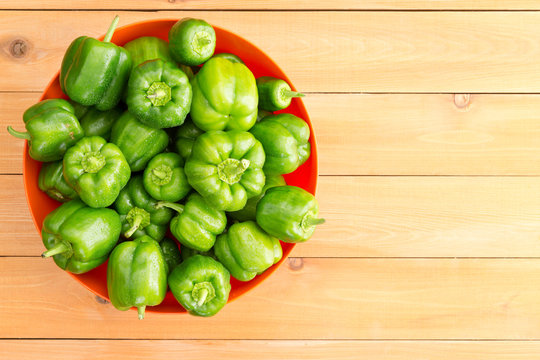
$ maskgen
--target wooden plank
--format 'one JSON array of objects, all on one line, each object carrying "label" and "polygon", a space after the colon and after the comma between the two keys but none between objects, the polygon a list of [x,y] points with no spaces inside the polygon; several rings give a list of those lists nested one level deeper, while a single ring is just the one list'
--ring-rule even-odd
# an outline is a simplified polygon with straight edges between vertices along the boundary
[{"label": "wooden plank", "polygon": [[[465,95],[423,94],[380,94],[376,95],[346,94],[310,94],[304,100],[314,126],[319,152],[320,174],[329,175],[540,175],[540,95],[471,95],[468,99]],[[8,124],[18,129],[23,129],[21,117],[24,110],[39,99],[39,93],[0,93],[0,108],[5,109],[0,115],[0,129],[5,129]],[[2,130],[0,134],[0,173],[22,173],[22,142]]]},{"label": "wooden plank", "polygon": [[[186,11],[126,12],[6,11],[0,13],[0,68],[10,69],[9,74],[0,78],[0,91],[41,91],[59,67],[66,48],[73,39],[82,34],[97,36],[105,32],[114,13],[121,14],[121,25],[149,19],[192,17],[203,18],[211,23],[239,34],[266,51],[287,73],[298,89],[308,92],[515,92],[523,93],[538,92],[540,88],[540,74],[537,63],[540,49],[533,45],[540,42],[537,25],[540,21],[540,12],[394,12],[390,11],[350,12],[315,12]],[[54,22],[48,21],[32,27],[39,18],[55,18]],[[20,39],[24,44],[13,47]]]},{"label": "wooden plank", "polygon": [[0,311],[0,338],[90,338],[104,339],[120,336],[124,339],[296,339],[414,339],[510,339],[514,340],[537,339],[540,328],[539,287],[534,286],[540,279],[540,261],[536,259],[391,259],[291,259],[263,284],[243,297],[229,304],[215,317],[206,319],[185,315],[148,313],[144,321],[137,321],[135,311],[119,312],[109,304],[98,303],[90,292],[64,274],[50,261],[38,258],[0,258],[0,291],[3,295]]},{"label": "wooden plank", "polygon": [[448,10],[539,10],[540,6],[536,0],[442,0],[437,1],[429,0],[361,0],[341,0],[337,1],[317,0],[297,0],[293,1],[281,0],[274,1],[252,0],[248,4],[240,0],[232,0],[220,1],[219,4],[212,0],[155,0],[150,2],[143,0],[101,0],[89,2],[82,0],[71,1],[67,3],[61,0],[27,0],[14,3],[0,3],[0,9],[129,9],[152,10],[170,10],[197,9],[206,10],[241,9],[270,10],[292,9],[347,10],[351,9],[362,10],[423,10],[427,9]]},{"label": "wooden plank", "polygon": [[221,360],[236,360],[247,359],[274,360],[278,358],[292,360],[315,360],[324,357],[339,360],[355,360],[359,358],[367,358],[375,360],[402,360],[419,359],[442,360],[466,359],[485,360],[534,359],[540,351],[540,342],[536,341],[386,341],[298,340],[272,340],[268,341],[250,340],[1,340],[0,345],[0,357],[7,359],[48,359],[61,360],[94,359],[113,360],[124,358],[136,360],[170,360],[180,353],[191,360],[206,360],[213,354],[218,353]]},{"label": "wooden plank", "polygon": [[[535,194],[540,193],[540,181],[537,177],[320,177],[317,197],[321,207],[320,215],[326,218],[326,224],[319,226],[311,240],[295,247],[291,256],[314,257],[540,257],[540,229],[538,215],[540,200]],[[20,176],[0,176],[0,184],[4,190],[0,194],[0,256],[38,256],[44,250],[39,235],[33,225],[25,200]]]}]

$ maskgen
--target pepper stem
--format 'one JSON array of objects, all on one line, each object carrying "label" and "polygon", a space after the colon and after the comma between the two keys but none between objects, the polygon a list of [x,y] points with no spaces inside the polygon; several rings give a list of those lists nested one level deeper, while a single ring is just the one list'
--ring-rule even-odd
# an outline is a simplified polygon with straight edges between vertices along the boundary
[{"label": "pepper stem", "polygon": [[283,93],[284,96],[286,97],[293,98],[300,97],[304,97],[305,95],[305,94],[298,92],[288,90],[284,90]]},{"label": "pepper stem", "polygon": [[172,209],[176,211],[180,214],[184,211],[184,205],[183,205],[176,203],[164,201],[159,201],[155,206],[156,209],[160,209],[164,207],[166,207]]},{"label": "pepper stem", "polygon": [[204,46],[211,43],[211,41],[209,39],[205,38],[199,38],[198,41],[199,46]]},{"label": "pepper stem", "polygon": [[323,218],[310,218],[306,220],[306,225],[309,226],[314,226],[325,223],[325,219]]},{"label": "pepper stem", "polygon": [[117,14],[113,20],[104,38],[103,42],[110,42],[117,26],[119,21],[119,17]]},{"label": "pepper stem", "polygon": [[29,133],[27,132],[20,132],[15,130],[10,126],[8,126],[7,129],[8,132],[13,136],[17,138],[29,140],[31,140],[31,137]]},{"label": "pepper stem", "polygon": [[152,168],[152,175],[155,176],[160,179],[163,179],[167,177],[167,173],[164,171],[159,170],[158,168],[154,168],[153,170]]},{"label": "pepper stem", "polygon": [[230,185],[232,185],[240,181],[244,172],[249,168],[250,162],[248,159],[244,159],[240,160],[231,158],[229,158],[220,163],[217,167],[218,171],[218,175],[219,179],[225,182]]},{"label": "pepper stem", "polygon": [[143,217],[140,215],[135,215],[133,219],[132,227],[127,231],[124,234],[125,237],[128,238],[132,236],[134,232],[136,232],[141,224]]},{"label": "pepper stem", "polygon": [[70,251],[70,247],[67,243],[62,241],[63,242],[59,242],[51,248],[46,251],[42,253],[41,257],[44,258],[50,257],[59,254]]},{"label": "pepper stem", "polygon": [[199,298],[197,302],[197,306],[199,307],[203,305],[204,304],[206,299],[208,295],[209,294],[208,289],[204,288],[199,292]]},{"label": "pepper stem", "polygon": [[143,320],[144,318],[145,313],[145,309],[146,305],[141,306],[137,307],[138,313],[138,318],[139,320]]}]

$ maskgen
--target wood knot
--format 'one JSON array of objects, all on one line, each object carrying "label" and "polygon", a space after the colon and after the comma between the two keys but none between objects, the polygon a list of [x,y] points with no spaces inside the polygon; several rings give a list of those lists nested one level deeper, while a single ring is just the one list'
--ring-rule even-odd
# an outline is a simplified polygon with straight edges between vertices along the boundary
[{"label": "wood knot", "polygon": [[95,297],[96,302],[100,304],[108,304],[109,302],[108,300],[104,299],[97,295]]},{"label": "wood knot", "polygon": [[9,46],[9,51],[10,55],[16,58],[22,58],[28,55],[28,45],[26,41],[22,39],[14,39]]},{"label": "wood knot", "polygon": [[454,97],[454,102],[455,106],[459,109],[466,110],[469,108],[470,102],[470,94],[455,94]]},{"label": "wood knot", "polygon": [[294,271],[298,271],[302,269],[304,264],[303,259],[301,258],[289,258],[288,261],[288,265],[290,269]]}]

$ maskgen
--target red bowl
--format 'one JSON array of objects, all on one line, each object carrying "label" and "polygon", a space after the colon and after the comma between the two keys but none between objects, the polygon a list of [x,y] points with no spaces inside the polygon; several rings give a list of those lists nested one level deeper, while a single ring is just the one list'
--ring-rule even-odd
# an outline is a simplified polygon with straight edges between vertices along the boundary
[{"label": "red bowl", "polygon": [[[273,60],[261,50],[246,40],[228,31],[215,27],[217,41],[215,53],[228,52],[239,56],[256,76],[271,76],[284,79],[294,88],[291,82]],[[42,164],[28,156],[28,143],[24,147],[23,174],[26,196],[36,228],[41,232],[42,223],[46,215],[60,205],[38,189],[38,175]],[[318,173],[317,149],[313,129],[307,112],[300,98],[295,98],[285,112],[291,113],[305,120],[311,129],[311,156],[305,163],[294,172],[285,176],[286,184],[298,186],[315,195]],[[154,36],[167,40],[169,30],[177,20],[150,20],[119,27],[115,32],[112,41],[120,46],[140,36]],[[269,269],[249,282],[241,282],[231,277],[231,283],[232,287],[229,298],[229,302],[237,298],[258,285],[271,275],[283,262],[292,250],[295,244],[282,243],[283,258]],[[106,281],[106,273],[107,263],[85,274],[77,275],[69,273],[72,277],[98,296],[108,300],[108,295]],[[148,312],[176,313],[185,311],[174,298],[169,290],[166,297],[160,305],[146,308]],[[58,72],[43,92],[40,100],[55,98],[68,98],[61,92]]]}]

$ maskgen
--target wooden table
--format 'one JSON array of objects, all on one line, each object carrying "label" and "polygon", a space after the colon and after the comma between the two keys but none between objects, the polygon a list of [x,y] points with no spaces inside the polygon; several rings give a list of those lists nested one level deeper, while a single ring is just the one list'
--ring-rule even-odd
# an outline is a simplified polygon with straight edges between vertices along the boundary
[{"label": "wooden table", "polygon": [[47,260],[39,258],[43,248],[27,208],[22,181],[22,143],[0,132],[0,359],[211,359],[514,359],[533,359],[540,351],[540,31],[540,1],[525,0],[391,1],[387,0],[295,1],[147,1],[137,0],[93,1],[28,0],[0,2],[0,120],[3,129],[10,124],[22,128],[21,113],[36,100],[59,66],[68,42],[80,35],[103,35],[114,14],[120,14],[121,25],[147,19],[196,17],[235,32],[261,47],[283,68],[297,88],[307,93],[305,100],[319,143],[320,171],[318,198],[326,222],[308,243],[297,246],[291,256],[269,280],[244,297],[228,305],[217,317],[204,319],[182,315],[151,314],[139,322],[133,312],[120,312],[92,294]]}]

